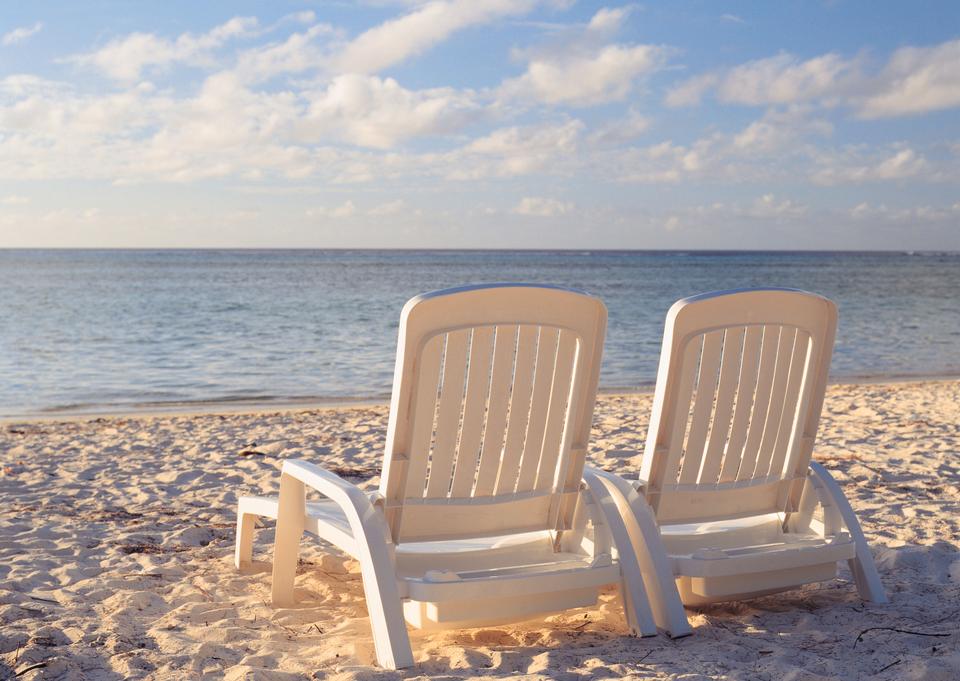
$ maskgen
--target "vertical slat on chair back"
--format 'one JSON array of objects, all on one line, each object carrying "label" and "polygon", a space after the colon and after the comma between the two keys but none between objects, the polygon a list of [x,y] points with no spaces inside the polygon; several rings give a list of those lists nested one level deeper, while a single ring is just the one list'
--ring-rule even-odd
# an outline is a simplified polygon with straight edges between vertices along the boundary
[{"label": "vertical slat on chair back", "polygon": [[705,294],[677,302],[668,313],[651,423],[640,476],[647,482],[647,493],[661,522],[690,522],[788,510],[799,489],[797,481],[805,473],[811,455],[823,399],[836,327],[836,306],[829,300],[806,292],[780,289],[759,289]]},{"label": "vertical slat on chair back", "polygon": [[405,306],[402,316],[382,489],[394,541],[431,540],[511,533],[536,529],[561,529],[568,524],[582,472],[596,392],[606,317],[605,306],[596,298],[566,289],[518,285],[455,288],[415,298]]}]

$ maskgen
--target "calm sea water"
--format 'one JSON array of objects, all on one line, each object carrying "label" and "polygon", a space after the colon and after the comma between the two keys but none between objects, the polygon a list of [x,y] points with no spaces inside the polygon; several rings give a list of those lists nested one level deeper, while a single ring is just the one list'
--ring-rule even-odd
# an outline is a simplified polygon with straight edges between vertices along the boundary
[{"label": "calm sea water", "polygon": [[603,297],[610,315],[601,386],[607,389],[646,387],[654,382],[665,313],[675,299],[710,290],[758,286],[798,287],[827,295],[840,305],[840,328],[832,368],[833,379],[960,374],[960,254],[829,253],[330,251],[16,251],[0,251],[0,416],[63,411],[91,411],[215,401],[383,398],[390,392],[399,312],[404,302],[417,293],[464,283],[502,281],[544,282],[576,287]]}]

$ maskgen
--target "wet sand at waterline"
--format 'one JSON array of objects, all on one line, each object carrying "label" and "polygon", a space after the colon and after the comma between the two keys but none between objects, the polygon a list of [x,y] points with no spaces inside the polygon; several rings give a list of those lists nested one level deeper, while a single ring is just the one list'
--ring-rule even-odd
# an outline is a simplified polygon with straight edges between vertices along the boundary
[{"label": "wet sand at waterline", "polygon": [[[846,492],[873,547],[890,605],[863,604],[845,567],[837,580],[761,599],[688,611],[696,633],[685,639],[628,637],[616,592],[608,591],[597,606],[506,626],[427,634],[411,631],[417,667],[388,673],[373,667],[373,649],[357,563],[305,539],[297,585],[303,600],[298,608],[275,610],[269,606],[269,572],[237,573],[232,566],[236,496],[277,493],[280,463],[287,457],[307,458],[371,490],[378,484],[387,414],[385,405],[246,413],[111,417],[2,423],[0,432],[0,680],[36,666],[19,677],[88,679],[501,678],[521,676],[558,679],[633,678],[676,679],[958,679],[960,668],[960,381],[831,386],[814,457],[830,470]],[[637,475],[650,408],[651,394],[601,395],[590,454],[593,463],[626,476]],[[272,537],[271,522],[257,536],[255,559],[268,560]]]}]

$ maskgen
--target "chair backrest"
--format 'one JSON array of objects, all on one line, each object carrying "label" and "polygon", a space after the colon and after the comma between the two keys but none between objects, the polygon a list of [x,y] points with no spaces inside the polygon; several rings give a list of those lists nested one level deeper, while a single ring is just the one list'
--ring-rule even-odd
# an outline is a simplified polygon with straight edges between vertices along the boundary
[{"label": "chair backrest", "polygon": [[641,468],[641,479],[647,482],[646,493],[661,524],[734,518],[790,510],[796,503],[811,456],[824,396],[837,322],[836,306],[830,300],[807,292],[788,289],[753,289],[708,293],[680,300],[668,312],[649,431]]},{"label": "chair backrest", "polygon": [[592,421],[607,315],[602,301],[586,294],[564,288],[516,284],[466,286],[413,297],[402,310],[381,492],[394,542],[465,538],[569,528],[575,507]]}]

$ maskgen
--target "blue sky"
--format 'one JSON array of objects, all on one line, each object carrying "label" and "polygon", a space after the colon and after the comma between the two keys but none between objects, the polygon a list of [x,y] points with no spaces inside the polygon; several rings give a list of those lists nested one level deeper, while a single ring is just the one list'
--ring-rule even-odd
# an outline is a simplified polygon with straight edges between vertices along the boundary
[{"label": "blue sky", "polygon": [[441,0],[380,2],[168,2],[4,3],[0,8],[0,247],[340,247],[960,249],[960,5],[956,2],[709,2],[622,4],[558,0]]}]

